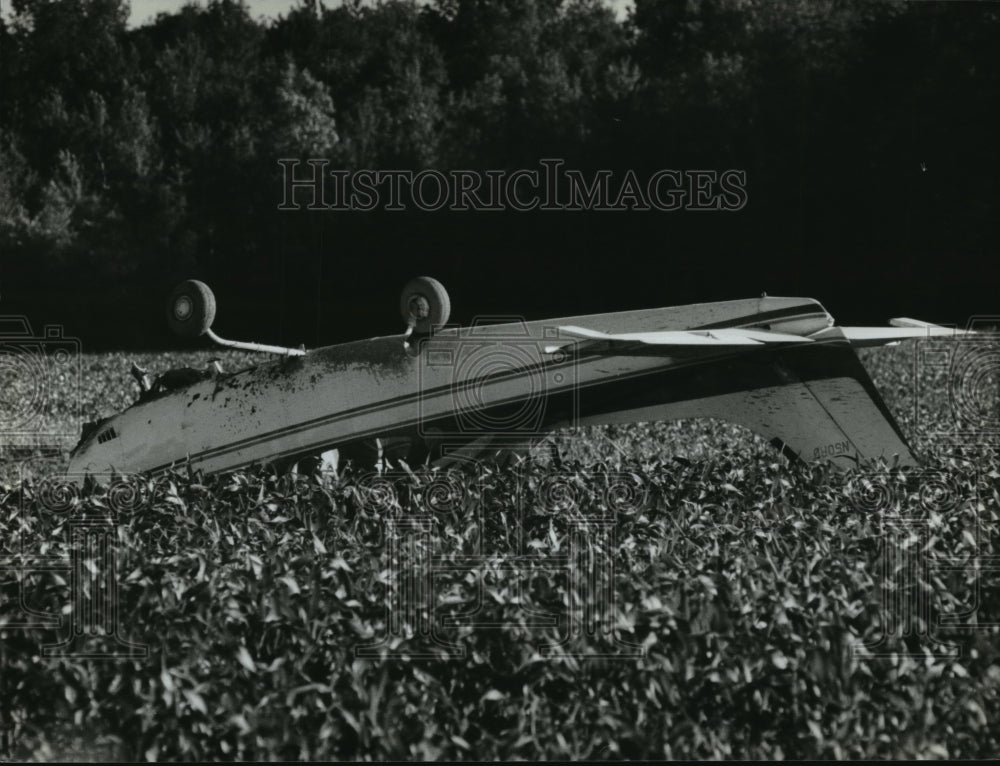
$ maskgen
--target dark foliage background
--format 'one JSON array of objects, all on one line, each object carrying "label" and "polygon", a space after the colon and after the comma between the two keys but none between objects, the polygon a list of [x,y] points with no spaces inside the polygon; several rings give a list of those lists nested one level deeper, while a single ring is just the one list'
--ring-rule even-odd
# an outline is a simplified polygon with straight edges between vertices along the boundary
[{"label": "dark foliage background", "polygon": [[[220,0],[129,29],[127,4],[118,0],[14,0],[12,14],[0,28],[0,291],[4,313],[25,312],[37,322],[62,322],[89,346],[159,346],[168,343],[159,303],[176,280],[198,276],[212,282],[221,302],[220,332],[311,345],[400,329],[394,306],[400,285],[416,273],[434,274],[450,286],[457,321],[498,311],[537,317],[746,296],[760,292],[814,295],[843,321],[870,321],[901,314],[952,322],[993,307],[992,282],[984,278],[997,253],[998,151],[992,119],[1000,90],[1000,9],[991,3],[800,0],[640,0],[622,22],[596,0],[449,0],[328,3],[306,1],[272,24],[254,21],[242,3]],[[339,168],[534,169],[542,157],[558,157],[582,171],[634,169],[641,178],[660,168],[745,169],[749,204],[738,213],[354,213],[280,212],[280,157],[326,157]]]}]

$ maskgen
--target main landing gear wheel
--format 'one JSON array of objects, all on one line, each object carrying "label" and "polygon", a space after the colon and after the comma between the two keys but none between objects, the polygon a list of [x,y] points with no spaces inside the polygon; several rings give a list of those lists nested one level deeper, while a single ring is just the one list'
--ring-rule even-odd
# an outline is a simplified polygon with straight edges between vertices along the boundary
[{"label": "main landing gear wheel", "polygon": [[450,315],[450,299],[443,285],[433,278],[423,276],[412,279],[404,288],[401,295],[400,307],[402,316],[408,327],[408,334],[412,332],[421,335],[425,335],[447,323]]},{"label": "main landing gear wheel", "polygon": [[173,332],[181,337],[192,338],[203,335],[211,326],[215,318],[216,306],[215,296],[205,283],[195,280],[187,280],[176,286],[169,296],[167,304],[167,313],[168,325]]}]

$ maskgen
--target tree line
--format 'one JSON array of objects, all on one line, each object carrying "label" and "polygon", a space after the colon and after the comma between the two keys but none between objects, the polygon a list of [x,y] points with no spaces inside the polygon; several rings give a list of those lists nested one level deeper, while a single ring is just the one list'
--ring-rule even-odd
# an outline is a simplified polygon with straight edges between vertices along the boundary
[{"label": "tree line", "polygon": [[[478,301],[469,311],[575,312],[728,297],[750,285],[775,292],[808,287],[807,268],[834,261],[824,285],[845,308],[885,295],[914,256],[949,257],[952,277],[908,278],[906,294],[913,301],[968,285],[968,273],[994,252],[997,150],[989,115],[1000,86],[996,6],[857,0],[638,0],[621,20],[600,0],[403,0],[323,2],[304,0],[274,22],[255,21],[241,0],[210,0],[130,29],[125,0],[17,0],[0,28],[0,310],[22,309],[90,331],[95,343],[160,344],[162,317],[149,307],[179,279],[197,275],[214,283],[231,328],[308,344],[352,336],[356,318],[381,331],[395,329],[394,293],[415,273],[433,273]],[[737,213],[462,213],[282,211],[283,158],[323,158],[337,170],[518,170],[552,157],[581,172],[744,171],[748,204]],[[582,285],[596,293],[584,306],[574,290]]]}]

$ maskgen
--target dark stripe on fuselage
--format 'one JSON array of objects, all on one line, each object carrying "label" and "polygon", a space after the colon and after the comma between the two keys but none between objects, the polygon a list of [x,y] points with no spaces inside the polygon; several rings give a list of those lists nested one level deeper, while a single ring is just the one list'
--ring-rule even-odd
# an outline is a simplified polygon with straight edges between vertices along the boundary
[{"label": "dark stripe on fuselage", "polygon": [[[583,417],[598,416],[620,411],[802,382],[845,377],[853,378],[862,385],[903,444],[907,441],[848,342],[840,339],[778,347],[772,346],[747,352],[693,361],[590,382],[579,387],[544,395],[544,418],[527,437],[534,438],[548,426],[571,421],[576,406]],[[462,432],[459,415],[445,415],[430,420],[412,419],[388,428],[375,428],[352,434],[350,438],[331,442],[323,441],[270,454],[267,461],[307,454],[381,435],[389,436],[410,433],[419,426],[442,432],[452,438],[471,441],[489,435],[484,431]],[[277,440],[304,429],[300,424],[272,432],[265,437],[257,437],[191,456],[193,462],[229,454],[245,447]],[[503,420],[522,411],[526,397],[521,396],[464,415],[487,421]],[[341,417],[351,417],[363,410],[387,406],[383,403],[326,417],[329,423]],[[260,461],[256,459],[223,470],[234,470]],[[172,464],[163,464],[152,471],[166,470]],[[504,435],[517,437],[517,432]]]},{"label": "dark stripe on fuselage", "polygon": [[[265,433],[230,442],[224,446],[197,453],[192,459],[204,460],[346,419],[409,403],[418,398],[433,398],[447,391],[454,393],[463,392],[475,387],[537,372],[537,368],[523,368],[497,372],[478,378],[457,383],[450,383],[381,400],[377,402],[324,415]],[[771,311],[749,314],[721,323],[695,326],[687,329],[709,329],[716,326],[737,327],[751,326],[777,319],[804,318],[827,316],[822,312],[811,311],[803,312],[801,304]],[[680,350],[681,355],[700,354],[696,359],[675,362],[670,369],[679,369],[715,361],[726,356],[706,356],[712,352],[701,349],[696,351]],[[557,369],[561,366],[572,368],[585,363],[610,356],[615,354],[593,353],[563,362],[542,361],[545,370]],[[643,348],[643,355],[663,355],[655,347]],[[618,376],[616,380],[629,379],[638,375],[645,375],[648,371]],[[762,349],[752,348],[745,351],[741,350],[735,355],[742,356],[748,353],[757,353]],[[469,339],[489,342],[490,335]],[[525,341],[544,342],[532,337]],[[525,397],[519,397],[511,401],[521,402]],[[601,385],[597,382],[584,385]]]}]

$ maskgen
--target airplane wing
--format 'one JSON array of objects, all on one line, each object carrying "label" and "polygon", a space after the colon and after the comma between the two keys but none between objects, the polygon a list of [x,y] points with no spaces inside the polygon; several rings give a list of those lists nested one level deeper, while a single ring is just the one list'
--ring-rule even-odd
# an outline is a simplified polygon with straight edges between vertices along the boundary
[{"label": "airplane wing", "polygon": [[770,344],[803,343],[813,342],[810,338],[759,330],[736,328],[726,328],[706,330],[656,331],[633,333],[607,333],[575,326],[564,326],[559,328],[560,333],[571,337],[567,343],[550,345],[545,348],[546,353],[552,353],[569,345],[579,346],[609,343],[612,347],[623,346],[655,346],[665,351],[670,350],[677,351],[707,349],[725,350],[732,349],[746,349]]},{"label": "airplane wing", "polygon": [[890,327],[843,327],[835,326],[824,329],[810,335],[811,339],[820,340],[845,337],[855,347],[867,347],[893,344],[910,339],[945,337],[956,337],[975,333],[971,331],[955,329],[907,318],[895,318],[890,320]]}]

